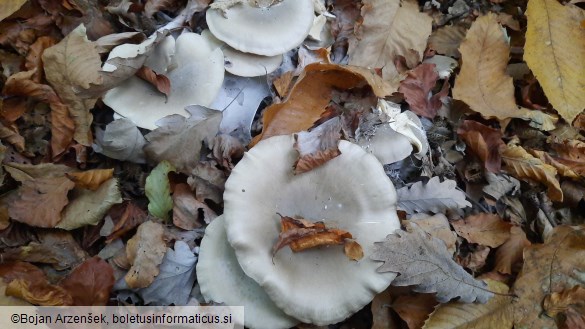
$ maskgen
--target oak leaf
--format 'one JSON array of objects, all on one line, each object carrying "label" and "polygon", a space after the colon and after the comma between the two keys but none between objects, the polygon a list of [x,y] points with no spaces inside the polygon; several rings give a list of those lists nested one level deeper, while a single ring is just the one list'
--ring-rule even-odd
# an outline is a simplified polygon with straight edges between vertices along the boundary
[{"label": "oak leaf", "polygon": [[106,182],[113,177],[114,168],[110,169],[94,169],[81,172],[67,173],[65,175],[75,183],[76,188],[81,188],[88,189],[94,191],[98,189],[102,183]]},{"label": "oak leaf", "polygon": [[348,64],[378,69],[382,68],[382,75],[386,81],[396,79],[396,70],[393,63],[400,55],[406,59],[408,67],[412,68],[422,60],[428,37],[432,31],[432,18],[426,14],[419,11],[418,5],[415,1],[383,0],[364,0],[361,12],[363,22],[356,27],[356,37],[349,40],[348,55],[350,59]]},{"label": "oak leaf", "polygon": [[564,119],[571,123],[585,108],[585,95],[583,91],[585,84],[585,35],[585,29],[579,27],[579,23],[585,19],[585,12],[576,6],[570,5],[565,6],[554,0],[529,0],[526,11],[527,25],[524,59],[538,80],[548,99],[553,106]]},{"label": "oak leaf", "polygon": [[80,306],[93,306],[106,305],[109,299],[111,290],[115,282],[114,273],[113,269],[107,262],[96,256],[94,256],[76,267],[59,285],[67,291],[73,299],[73,305]]},{"label": "oak leaf", "polygon": [[547,193],[551,200],[556,201],[563,201],[563,195],[559,182],[556,177],[557,171],[555,168],[530,155],[525,149],[520,146],[509,145],[503,148],[501,155],[503,161],[506,165],[506,170],[512,175],[521,180],[533,180],[545,184],[548,188]]},{"label": "oak leaf", "polygon": [[512,226],[510,230],[510,236],[497,250],[495,256],[495,265],[494,269],[499,272],[505,274],[512,274],[513,266],[522,262],[524,249],[530,246],[531,244],[521,227],[516,226]]},{"label": "oak leaf", "polygon": [[11,218],[17,221],[25,223],[32,226],[51,228],[55,226],[61,219],[61,212],[68,203],[67,193],[76,185],[72,181],[65,177],[58,177],[54,178],[40,178],[32,180],[26,180],[18,190],[18,195],[17,200],[9,205],[9,213]]},{"label": "oak leaf", "polygon": [[458,128],[457,133],[459,136],[473,151],[483,161],[485,168],[491,172],[496,173],[500,172],[501,164],[500,149],[505,145],[502,139],[502,134],[500,130],[492,128],[471,120],[465,120]]},{"label": "oak leaf", "polygon": [[500,246],[510,237],[511,224],[502,220],[498,215],[486,213],[480,213],[480,214],[469,216],[464,219],[451,222],[452,225],[457,233],[471,243],[475,243],[493,248]]},{"label": "oak leaf", "polygon": [[492,295],[484,282],[476,280],[460,266],[454,262],[443,241],[428,235],[418,227],[411,233],[399,230],[392,234],[387,236],[383,242],[377,242],[374,247],[374,251],[370,258],[374,260],[384,262],[376,271],[381,272],[394,272],[399,274],[391,284],[398,286],[413,285],[413,291],[425,293],[436,293],[437,301],[444,303],[459,296],[461,302],[486,302]]},{"label": "oak leaf", "polygon": [[435,117],[438,111],[443,105],[441,99],[448,95],[449,87],[449,83],[445,82],[440,92],[433,95],[432,93],[439,76],[435,69],[435,64],[427,63],[423,63],[407,73],[407,77],[401,81],[399,90],[404,96],[412,111],[417,114],[431,119]]},{"label": "oak leaf", "polygon": [[136,233],[128,242],[126,248],[127,257],[132,266],[127,273],[124,278],[129,287],[134,288],[143,288],[149,286],[155,279],[159,272],[159,267],[167,250],[165,242],[163,238],[164,233],[164,229],[162,225],[156,222],[148,221],[139,226]]},{"label": "oak leaf", "polygon": [[397,190],[398,201],[397,202],[397,208],[411,214],[418,212],[429,212],[440,213],[450,209],[454,209],[467,207],[472,205],[466,199],[465,194],[457,189],[456,182],[452,180],[440,181],[439,177],[435,176],[430,179],[427,183],[417,182],[408,187],[404,187]]}]

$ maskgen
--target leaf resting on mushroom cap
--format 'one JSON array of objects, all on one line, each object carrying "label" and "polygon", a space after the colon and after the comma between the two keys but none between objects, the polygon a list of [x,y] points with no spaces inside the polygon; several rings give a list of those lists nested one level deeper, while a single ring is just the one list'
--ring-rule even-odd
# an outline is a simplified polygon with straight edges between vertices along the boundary
[{"label": "leaf resting on mushroom cap", "polygon": [[384,264],[378,268],[377,272],[395,272],[399,274],[391,285],[400,286],[413,285],[416,292],[431,293],[436,293],[436,299],[440,302],[444,303],[459,296],[461,302],[472,302],[476,301],[484,303],[492,296],[484,282],[475,279],[459,265],[453,261],[443,241],[428,235],[417,226],[413,225],[413,233],[397,230],[394,234],[388,235],[384,241],[375,244],[371,259],[384,262]]},{"label": "leaf resting on mushroom cap", "polygon": [[456,189],[456,182],[452,180],[447,180],[441,183],[439,178],[435,176],[429,180],[427,184],[420,182],[415,183],[409,187],[403,187],[397,191],[398,198],[397,207],[399,210],[403,210],[410,214],[418,212],[426,212],[430,211],[436,213],[440,213],[448,209],[463,208],[471,205],[465,198],[465,194]]}]

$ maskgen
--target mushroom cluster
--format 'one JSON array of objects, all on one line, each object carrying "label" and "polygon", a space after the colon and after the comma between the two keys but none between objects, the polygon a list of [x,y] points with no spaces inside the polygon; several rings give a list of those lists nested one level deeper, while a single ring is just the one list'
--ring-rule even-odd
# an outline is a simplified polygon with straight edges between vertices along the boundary
[{"label": "mushroom cluster", "polygon": [[[210,225],[202,242],[197,272],[201,292],[207,301],[246,306],[245,316],[246,326],[253,328],[287,328],[299,322],[323,325],[341,321],[365,306],[378,293],[385,289],[395,277],[395,273],[376,273],[379,264],[369,258],[375,243],[400,227],[396,211],[396,192],[379,161],[356,144],[345,141],[338,143],[341,155],[304,174],[294,175],[292,168],[298,156],[292,135],[270,137],[260,142],[246,154],[233,170],[225,186],[223,217]],[[363,248],[364,257],[358,261],[349,260],[344,254],[341,246],[323,246],[295,253],[286,247],[273,256],[272,248],[278,238],[280,230],[280,218],[279,213],[323,222],[328,226],[348,231]]]},{"label": "mushroom cluster", "polygon": [[250,77],[264,75],[270,73],[278,68],[282,61],[284,53],[300,45],[310,33],[315,18],[313,0],[220,0],[214,2],[206,14],[206,21],[213,36],[225,44],[222,47],[226,61],[225,69],[235,75]]}]

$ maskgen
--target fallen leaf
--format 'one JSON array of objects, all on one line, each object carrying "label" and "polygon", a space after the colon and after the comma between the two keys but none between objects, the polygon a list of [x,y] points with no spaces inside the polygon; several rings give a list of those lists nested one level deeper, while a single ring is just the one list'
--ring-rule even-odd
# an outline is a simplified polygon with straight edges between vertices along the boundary
[{"label": "fallen leaf", "polygon": [[338,116],[323,123],[309,132],[300,132],[295,135],[295,141],[293,148],[299,153],[299,157],[293,166],[293,171],[296,175],[304,173],[320,166],[341,154],[338,148],[338,144],[341,137],[341,123]]},{"label": "fallen leaf", "polygon": [[105,130],[96,129],[96,139],[93,147],[94,151],[101,153],[110,158],[138,163],[145,163],[145,156],[143,148],[146,143],[145,139],[140,131],[132,121],[126,118],[122,118],[111,122],[106,126]]},{"label": "fallen leaf", "polygon": [[582,328],[585,324],[585,287],[577,285],[572,288],[564,290],[561,292],[556,292],[546,296],[543,305],[547,315],[553,318],[555,318],[558,328]]},{"label": "fallen leaf", "polygon": [[411,232],[415,229],[411,227],[413,222],[415,224],[421,229],[428,234],[443,241],[452,255],[455,251],[457,236],[450,228],[449,222],[446,216],[442,214],[436,214],[432,216],[425,214],[413,214],[409,220],[402,221],[402,223],[405,227],[407,231]]},{"label": "fallen leaf", "polygon": [[418,3],[411,1],[387,0],[364,0],[361,11],[362,21],[356,28],[356,37],[349,39],[348,55],[350,59],[348,64],[378,69],[382,68],[382,75],[385,80],[391,80],[396,78],[394,64],[394,60],[399,56],[406,58],[408,67],[412,68],[422,60],[428,37],[432,31],[432,18],[426,14],[419,11]]},{"label": "fallen leaf", "polygon": [[488,246],[477,245],[479,246],[473,246],[471,251],[463,255],[461,254],[457,255],[456,259],[457,263],[465,268],[470,270],[475,273],[480,271],[485,266],[487,258],[491,250]]},{"label": "fallen leaf", "polygon": [[191,293],[191,289],[184,289],[192,287],[196,279],[195,268],[197,258],[186,243],[182,241],[175,241],[174,250],[169,248],[165,254],[160,267],[160,272],[149,286],[138,291],[138,293],[143,299],[145,304],[160,305],[186,305],[189,299]]},{"label": "fallen leaf", "polygon": [[438,303],[432,294],[413,294],[411,295],[402,295],[397,298],[391,303],[390,307],[399,315],[401,319],[405,321],[409,329],[417,329],[422,328],[426,320],[436,307]]},{"label": "fallen leaf", "polygon": [[389,306],[392,300],[390,288],[388,288],[380,293],[376,295],[373,299],[371,303],[372,320],[372,324],[371,329],[394,329],[399,328],[396,324],[396,322],[391,314]]},{"label": "fallen leaf", "polygon": [[58,177],[54,178],[39,178],[32,180],[26,180],[18,190],[18,196],[16,200],[9,205],[9,213],[11,218],[17,221],[25,223],[32,226],[50,228],[54,227],[61,219],[61,212],[68,203],[67,194],[75,185],[72,181],[65,177]]},{"label": "fallen leaf", "polygon": [[437,53],[456,58],[459,58],[461,55],[459,51],[459,47],[461,43],[465,38],[465,36],[467,29],[460,25],[445,25],[435,30],[430,36],[428,40],[429,47],[437,52]]},{"label": "fallen leaf", "polygon": [[453,221],[451,223],[458,235],[464,238],[471,243],[475,243],[493,248],[495,248],[501,245],[510,238],[510,230],[512,226],[511,224],[502,220],[498,215],[487,213],[480,213],[480,214],[469,216],[461,220]]},{"label": "fallen leaf", "polygon": [[210,147],[212,150],[213,158],[222,166],[230,170],[234,168],[234,162],[239,159],[241,159],[245,151],[245,149],[240,140],[232,136],[225,134],[220,134],[217,136],[215,136],[211,143]]},{"label": "fallen leaf", "polygon": [[171,83],[169,79],[165,75],[157,73],[153,70],[145,66],[143,66],[136,72],[136,76],[141,79],[146,81],[155,87],[158,91],[162,93],[168,97],[171,91]]},{"label": "fallen leaf", "polygon": [[4,163],[4,168],[16,181],[21,182],[28,180],[51,178],[62,178],[65,173],[74,172],[74,169],[61,164],[45,163],[36,165],[28,164],[24,164],[13,162]]},{"label": "fallen leaf", "polygon": [[344,253],[348,258],[352,260],[357,261],[363,258],[364,254],[363,252],[363,248],[356,241],[352,240],[351,240],[344,243]]},{"label": "fallen leaf", "polygon": [[97,99],[83,99],[78,96],[78,90],[88,89],[91,83],[100,85],[101,81],[98,72],[101,68],[101,61],[95,45],[87,39],[85,26],[82,24],[70,33],[56,45],[45,50],[42,55],[46,77],[68,109],[75,123],[75,132],[74,137],[77,142],[90,147],[92,138],[90,128],[93,119],[90,110],[94,105]]},{"label": "fallen leaf", "polygon": [[218,204],[223,203],[223,196],[224,188],[227,178],[226,174],[222,170],[218,169],[214,162],[200,161],[192,171],[190,177],[188,177],[187,182],[191,188],[191,189],[195,191],[196,199],[202,203],[206,200],[210,200]]},{"label": "fallen leaf", "polygon": [[529,0],[526,11],[527,25],[524,59],[538,80],[549,101],[562,117],[570,123],[585,109],[585,95],[582,91],[585,84],[585,29],[578,27],[579,23],[585,19],[585,15],[582,9],[572,5],[563,5],[553,0]]},{"label": "fallen leaf", "polygon": [[487,172],[485,176],[488,184],[482,188],[483,192],[495,200],[499,200],[503,197],[508,194],[515,195],[520,191],[520,182],[515,178],[502,173],[496,175],[495,173]]},{"label": "fallen leaf", "polygon": [[573,208],[577,208],[579,204],[585,197],[585,186],[569,181],[563,181],[561,184],[561,188],[563,191],[564,201],[568,206]]},{"label": "fallen leaf", "polygon": [[513,301],[512,297],[506,295],[509,289],[507,285],[497,281],[486,279],[489,290],[494,292],[496,295],[484,304],[465,304],[457,302],[451,302],[439,305],[430,315],[424,324],[423,329],[472,328],[479,329],[489,329],[494,328],[505,329],[509,329],[513,328],[514,318],[513,311]]},{"label": "fallen leaf", "polygon": [[501,157],[506,166],[505,170],[517,178],[523,180],[533,180],[545,184],[548,188],[547,193],[551,200],[556,201],[563,201],[563,194],[556,176],[557,172],[555,168],[530,155],[525,149],[520,146],[511,146],[509,145],[502,149]]},{"label": "fallen leaf", "polygon": [[44,50],[56,44],[57,40],[49,36],[41,36],[29,47],[29,51],[26,57],[25,68],[30,71],[34,70],[35,73],[32,80],[38,83],[41,83],[43,79],[43,68],[42,55]]},{"label": "fallen leaf", "polygon": [[149,0],[145,3],[144,8],[144,13],[148,18],[152,18],[154,14],[159,11],[165,10],[170,11],[174,8],[176,8],[180,1],[174,0]]},{"label": "fallen leaf", "polygon": [[417,182],[408,187],[404,187],[397,190],[398,201],[397,206],[398,210],[403,210],[410,214],[418,212],[426,212],[430,211],[436,213],[440,213],[450,209],[457,209],[471,206],[471,203],[465,200],[465,194],[457,189],[456,182],[452,180],[440,181],[439,177],[435,176],[430,179],[427,183]]},{"label": "fallen leaf", "polygon": [[585,176],[585,142],[574,140],[569,140],[562,143],[554,143],[551,145],[553,149],[557,155],[554,159],[559,162],[566,166],[579,175]]},{"label": "fallen leaf", "polygon": [[111,290],[115,282],[114,273],[113,269],[107,262],[96,256],[94,256],[76,267],[59,285],[66,290],[73,299],[73,305],[78,306],[106,306],[109,300]]},{"label": "fallen leaf", "polygon": [[384,241],[375,244],[371,259],[385,263],[378,268],[377,272],[394,272],[399,274],[391,285],[402,286],[412,285],[415,292],[428,293],[436,293],[436,300],[443,303],[460,296],[460,302],[487,302],[492,295],[484,282],[476,280],[460,266],[452,260],[451,255],[447,250],[443,241],[428,235],[418,228],[411,233],[399,230],[392,234],[387,236]]},{"label": "fallen leaf", "polygon": [[498,173],[501,168],[501,162],[500,149],[506,145],[502,140],[502,134],[500,130],[492,128],[471,120],[464,120],[457,130],[459,136],[473,151],[483,162],[486,169],[493,173]]},{"label": "fallen leaf", "polygon": [[513,287],[512,292],[519,297],[514,304],[515,328],[555,328],[555,322],[551,317],[547,316],[543,307],[543,302],[547,296],[555,292],[559,292],[573,288],[577,282],[583,282],[581,273],[585,272],[585,226],[556,226],[545,239],[543,244],[534,244],[524,250],[524,265]]},{"label": "fallen leaf", "polygon": [[217,216],[214,211],[209,208],[206,204],[197,200],[190,188],[187,184],[183,183],[175,185],[172,197],[173,201],[173,224],[178,227],[185,230],[192,230],[201,227],[202,223],[199,219],[201,211],[203,215],[204,222],[208,223]]},{"label": "fallen leaf", "polygon": [[265,111],[263,117],[263,132],[252,140],[251,145],[255,145],[259,141],[272,136],[289,134],[309,129],[320,117],[332,99],[332,94],[335,89],[347,90],[365,84],[369,85],[376,96],[383,97],[391,94],[398,88],[384,81],[370,70],[361,67],[315,63],[307,66],[298,79],[284,102],[271,105]]},{"label": "fallen leaf", "polygon": [[503,30],[494,14],[489,14],[476,19],[467,33],[466,38],[461,44],[460,49],[463,60],[460,72],[455,81],[455,85],[452,91],[454,99],[462,100],[469,105],[472,110],[480,113],[484,117],[489,119],[494,117],[503,120],[510,118],[520,118],[533,121],[542,126],[544,130],[555,129],[550,117],[539,111],[520,108],[515,103],[513,81],[512,77],[506,75],[506,69],[509,57],[509,45]]},{"label": "fallen leaf", "polygon": [[[574,179],[579,179],[580,175],[571,169],[571,167],[564,164],[564,163],[568,163],[575,164],[570,161],[560,161],[556,159],[547,152],[538,150],[531,149],[527,151],[535,157],[542,161],[542,162],[555,168],[560,176],[566,177]],[[579,164],[577,163],[576,169],[578,170]]]},{"label": "fallen leaf", "polygon": [[0,280],[0,305],[7,306],[33,306],[33,305],[21,299],[9,296],[8,297],[5,293],[7,286],[7,284],[3,281],[5,280]]},{"label": "fallen leaf", "polygon": [[499,272],[505,274],[512,274],[513,266],[521,263],[523,259],[523,250],[531,245],[531,244],[521,227],[516,226],[512,226],[510,230],[510,236],[497,250],[495,256],[495,265],[494,269]]},{"label": "fallen leaf", "polygon": [[445,82],[440,92],[433,95],[432,92],[439,77],[438,73],[435,70],[435,64],[423,63],[407,73],[407,77],[400,82],[399,92],[403,94],[412,111],[419,115],[432,119],[436,116],[437,112],[443,105],[441,99],[448,95],[449,87],[449,83]]},{"label": "fallen leaf", "polygon": [[75,183],[76,188],[81,188],[88,189],[94,191],[98,189],[101,184],[111,179],[113,176],[114,169],[96,169],[92,170],[85,171],[81,172],[67,173],[65,175]]},{"label": "fallen leaf", "polygon": [[0,21],[1,21],[13,14],[15,12],[19,10],[27,1],[28,0],[5,0],[0,3]]},{"label": "fallen leaf", "polygon": [[71,201],[64,209],[62,213],[62,219],[55,227],[60,229],[71,230],[79,228],[88,225],[97,225],[103,218],[112,205],[123,202],[121,193],[118,187],[118,180],[115,178],[111,178],[100,185],[98,189],[94,191],[81,188],[75,188],[72,192]]},{"label": "fallen leaf", "polygon": [[132,266],[127,273],[124,278],[129,287],[134,288],[144,288],[150,285],[159,273],[159,267],[167,250],[163,237],[164,233],[164,229],[161,224],[151,221],[147,221],[139,226],[136,233],[128,242],[126,248],[127,257]]},{"label": "fallen leaf", "polygon": [[205,142],[209,145],[213,137],[218,133],[219,127],[222,117],[222,112],[195,105],[191,105],[185,109],[190,115],[189,119],[177,114],[166,117],[158,121],[159,127],[145,136],[148,143],[144,148],[145,153],[148,158],[156,162],[165,160],[172,164],[178,172],[189,173],[193,169],[200,160],[200,154],[202,143]]},{"label": "fallen leaf", "polygon": [[116,239],[121,237],[147,220],[148,215],[141,209],[131,202],[126,202],[119,206],[113,206],[110,210],[110,215],[114,223],[114,226],[106,239],[106,243],[110,243]]},{"label": "fallen leaf", "polygon": [[149,201],[148,207],[149,213],[156,217],[160,218],[166,221],[169,219],[169,213],[173,208],[173,202],[171,196],[171,189],[168,177],[168,173],[175,170],[174,166],[165,160],[161,162],[154,168],[146,179],[145,188],[145,193]]}]

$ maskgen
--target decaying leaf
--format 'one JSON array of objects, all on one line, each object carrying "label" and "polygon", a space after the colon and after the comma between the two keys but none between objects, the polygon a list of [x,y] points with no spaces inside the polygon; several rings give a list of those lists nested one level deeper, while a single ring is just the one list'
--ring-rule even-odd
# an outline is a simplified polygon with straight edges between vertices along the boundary
[{"label": "decaying leaf", "polygon": [[506,146],[502,140],[502,134],[500,130],[492,128],[471,120],[465,120],[458,128],[457,133],[473,151],[483,162],[486,169],[494,173],[499,173],[501,166],[500,148]]},{"label": "decaying leaf", "polygon": [[295,174],[300,174],[311,170],[322,165],[328,161],[341,154],[338,148],[338,143],[341,136],[341,123],[338,117],[327,121],[309,132],[301,132],[295,135],[294,149],[299,153],[299,158],[293,166]]},{"label": "decaying leaf", "polygon": [[282,248],[289,245],[293,252],[297,252],[321,246],[338,245],[349,243],[351,244],[344,247],[345,254],[353,260],[361,255],[363,258],[363,252],[360,245],[353,240],[349,241],[345,239],[352,239],[352,234],[344,230],[327,228],[324,223],[320,222],[314,223],[304,219],[296,219],[281,215],[281,231],[277,241],[273,247],[272,252],[273,256]]},{"label": "decaying leaf", "polygon": [[404,57],[407,62],[407,66],[412,68],[422,60],[427,40],[432,30],[432,18],[419,11],[418,4],[413,1],[385,0],[368,0],[363,2],[361,13],[363,20],[356,30],[356,37],[350,39],[348,54],[350,58],[349,64],[372,68],[382,68],[382,73],[385,80],[392,80],[396,78],[394,64],[398,56]]},{"label": "decaying leaf", "polygon": [[152,171],[146,179],[145,188],[145,194],[149,200],[148,209],[152,215],[165,220],[169,220],[169,213],[173,207],[173,202],[171,196],[171,189],[168,177],[168,173],[175,170],[174,166],[165,160],[159,163]]},{"label": "decaying leaf", "polygon": [[75,185],[72,181],[65,177],[56,177],[54,178],[40,178],[24,181],[18,191],[18,196],[16,200],[10,204],[8,209],[11,218],[32,226],[51,228],[55,226],[61,219],[61,212],[68,203],[67,194]]},{"label": "decaying leaf", "polygon": [[512,267],[522,262],[524,249],[531,245],[531,244],[521,227],[516,226],[512,226],[510,230],[510,237],[497,249],[495,257],[495,270],[501,273],[508,274],[512,274]]},{"label": "decaying leaf", "polygon": [[554,293],[571,289],[582,280],[582,275],[585,271],[585,226],[556,226],[545,239],[544,244],[534,244],[524,250],[524,265],[512,289],[513,293],[518,296],[518,300],[514,303],[515,328],[552,328],[556,327],[554,319],[546,315],[543,305],[545,297]]},{"label": "decaying leaf", "polygon": [[512,329],[514,320],[513,311],[513,299],[511,296],[499,295],[507,293],[509,289],[507,285],[497,281],[486,279],[489,290],[497,294],[484,304],[465,304],[457,302],[450,302],[446,304],[439,305],[429,317],[422,328],[425,329],[443,329],[452,328],[465,329],[463,328],[488,329],[496,328],[505,329]]},{"label": "decaying leaf", "polygon": [[563,290],[562,292],[556,292],[546,296],[543,306],[548,316],[555,318],[558,328],[581,328],[585,327],[585,287],[577,285],[570,289]]},{"label": "decaying leaf", "polygon": [[98,189],[102,183],[112,178],[114,169],[96,169],[80,172],[70,173],[66,173],[66,176],[74,182],[75,182],[77,188],[81,188],[88,189],[94,191]]},{"label": "decaying leaf", "polygon": [[580,22],[585,20],[585,12],[581,9],[570,4],[565,6],[554,0],[530,0],[526,9],[527,23],[526,40],[524,58],[529,67],[538,80],[548,99],[553,106],[564,119],[571,123],[585,108],[585,94],[583,90],[585,83],[585,35],[585,29],[579,26]]},{"label": "decaying leaf", "polygon": [[143,288],[149,286],[154,280],[159,273],[159,267],[166,252],[166,245],[163,239],[164,229],[162,225],[155,222],[149,221],[140,225],[137,230],[136,235],[131,238],[128,242],[126,248],[127,257],[132,266],[125,276],[125,280],[129,287],[134,288]]},{"label": "decaying leaf", "polygon": [[201,211],[203,214],[203,221],[208,223],[218,215],[204,203],[196,199],[188,184],[182,183],[175,185],[172,197],[173,203],[173,224],[176,226],[185,230],[192,230],[201,227],[202,223],[199,219]]},{"label": "decaying leaf", "polygon": [[399,230],[389,236],[382,242],[376,243],[371,259],[385,263],[378,268],[378,272],[394,272],[399,274],[392,284],[398,286],[412,285],[415,292],[435,293],[438,301],[444,303],[459,296],[461,302],[486,302],[492,295],[484,282],[475,279],[460,266],[452,260],[451,255],[447,250],[443,241],[428,235],[418,228],[411,233]]},{"label": "decaying leaf", "polygon": [[403,210],[410,214],[418,212],[427,212],[440,213],[450,209],[456,209],[471,206],[471,203],[465,200],[465,194],[456,188],[456,182],[452,180],[440,181],[439,177],[435,176],[429,180],[426,184],[419,182],[413,184],[409,187],[404,187],[397,190],[398,199],[397,206],[398,210]]},{"label": "decaying leaf", "polygon": [[510,238],[510,234],[511,224],[502,220],[498,215],[487,213],[480,213],[480,214],[469,216],[461,220],[451,222],[451,224],[459,235],[471,243],[475,243],[493,248],[497,247],[501,245]]},{"label": "decaying leaf", "polygon": [[109,299],[110,293],[115,281],[113,268],[105,261],[96,256],[87,260],[83,263],[75,268],[60,284],[73,298],[73,305],[80,306],[93,306],[106,305]]},{"label": "decaying leaf", "polygon": [[527,152],[520,146],[511,146],[509,145],[502,149],[502,159],[506,166],[506,170],[512,175],[523,180],[533,180],[545,184],[548,188],[548,195],[552,201],[563,201],[563,194],[556,176],[557,172],[555,168],[543,162],[539,159],[534,157]]},{"label": "decaying leaf", "polygon": [[439,76],[435,69],[435,64],[423,63],[407,73],[407,77],[401,81],[399,90],[404,96],[412,111],[419,115],[432,119],[443,105],[441,99],[448,95],[449,87],[448,82],[445,82],[440,92],[433,95],[431,92],[434,88]]}]

